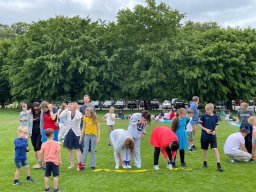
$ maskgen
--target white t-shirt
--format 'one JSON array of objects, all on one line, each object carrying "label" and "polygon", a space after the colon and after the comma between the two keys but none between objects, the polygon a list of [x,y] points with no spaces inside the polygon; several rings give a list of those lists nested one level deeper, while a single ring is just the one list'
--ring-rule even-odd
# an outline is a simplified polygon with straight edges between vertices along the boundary
[{"label": "white t-shirt", "polygon": [[186,131],[192,131],[193,129],[191,122],[192,121],[192,117],[191,117],[186,127]]},{"label": "white t-shirt", "polygon": [[240,150],[240,146],[243,144],[245,144],[245,140],[241,133],[239,131],[238,133],[234,133],[229,136],[226,141],[224,145],[224,153],[227,154],[235,154]]},{"label": "white t-shirt", "polygon": [[[115,118],[115,114],[114,113],[110,114],[111,113],[107,113],[105,116],[107,124],[108,125],[115,125],[115,121],[111,119],[113,118]],[[112,118],[111,117],[112,114]]]}]

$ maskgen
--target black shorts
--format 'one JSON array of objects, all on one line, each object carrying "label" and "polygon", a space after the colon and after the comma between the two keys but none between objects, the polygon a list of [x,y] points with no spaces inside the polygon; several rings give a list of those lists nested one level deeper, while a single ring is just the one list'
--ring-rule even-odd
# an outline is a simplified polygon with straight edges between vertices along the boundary
[{"label": "black shorts", "polygon": [[46,162],[45,173],[45,177],[50,177],[51,175],[52,172],[53,177],[58,177],[59,175],[59,166],[54,164],[53,162]]},{"label": "black shorts", "polygon": [[211,149],[216,148],[217,148],[217,141],[216,136],[205,136],[207,137],[202,136],[201,139],[201,149],[206,150],[208,149],[210,143],[210,145]]},{"label": "black shorts", "polygon": [[34,133],[32,130],[31,142],[33,146],[35,152],[38,151],[40,151],[42,143],[41,139],[42,137],[40,132],[38,133]]}]

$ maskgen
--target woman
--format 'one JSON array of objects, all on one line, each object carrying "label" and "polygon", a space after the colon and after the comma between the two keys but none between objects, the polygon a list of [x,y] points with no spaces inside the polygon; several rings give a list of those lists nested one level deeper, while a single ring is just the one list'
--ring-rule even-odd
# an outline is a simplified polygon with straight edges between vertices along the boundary
[{"label": "woman", "polygon": [[114,149],[114,154],[115,162],[116,164],[115,169],[119,169],[120,163],[123,159],[123,168],[131,168],[130,162],[131,158],[131,155],[134,149],[134,141],[132,137],[128,131],[121,129],[116,129],[112,131],[110,135],[110,139]]},{"label": "woman", "polygon": [[164,156],[167,160],[168,164],[167,163],[167,168],[171,169],[176,166],[175,165],[174,161],[176,156],[176,152],[178,149],[179,148],[178,139],[174,132],[172,130],[165,126],[158,126],[154,128],[151,135],[150,143],[154,148],[155,146],[154,153],[154,168],[155,170],[159,170],[158,159],[159,161],[160,150]]},{"label": "woman", "polygon": [[58,111],[57,114],[58,118],[58,122],[59,130],[58,139],[60,142],[61,144],[61,142],[64,138],[64,133],[66,129],[66,116],[62,116],[62,117],[60,116],[62,112],[66,109],[67,109],[68,106],[67,105],[64,101],[61,105],[61,107]]},{"label": "woman", "polygon": [[81,134],[80,124],[81,122],[82,114],[79,112],[77,103],[72,103],[70,104],[69,104],[68,108],[63,111],[60,115],[60,118],[65,118],[66,120],[66,129],[62,131],[64,131],[64,135],[65,139],[64,140],[64,147],[67,148],[70,165],[67,169],[71,169],[75,167],[74,163],[73,150],[76,150],[77,162],[79,162],[81,157],[81,153],[80,148],[79,141]]},{"label": "woman", "polygon": [[28,133],[31,139],[31,143],[32,143],[34,149],[35,155],[36,164],[32,167],[36,169],[42,168],[41,167],[41,162],[39,154],[41,147],[42,144],[41,139],[42,138],[40,128],[40,113],[41,115],[40,105],[37,101],[32,104],[32,108],[29,114],[28,119]]}]

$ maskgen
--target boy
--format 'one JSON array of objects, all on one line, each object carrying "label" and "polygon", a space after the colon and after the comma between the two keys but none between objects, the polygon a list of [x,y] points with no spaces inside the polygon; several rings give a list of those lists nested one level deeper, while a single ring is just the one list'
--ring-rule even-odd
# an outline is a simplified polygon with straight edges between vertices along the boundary
[{"label": "boy", "polygon": [[191,123],[191,122],[193,118],[194,113],[193,110],[189,109],[188,108],[187,112],[189,119],[187,122],[186,129],[186,133],[188,141],[189,147],[189,151],[192,152],[194,151],[194,147],[193,149],[194,144],[194,140],[193,127]]},{"label": "boy", "polygon": [[52,172],[54,184],[54,192],[59,192],[60,190],[58,187],[59,166],[61,163],[61,150],[60,146],[58,142],[53,140],[54,136],[54,130],[50,128],[46,130],[45,129],[46,138],[47,136],[47,140],[46,142],[42,144],[41,151],[40,150],[41,157],[43,164],[45,167],[45,192],[51,191],[51,189],[49,187],[49,178],[51,175]]},{"label": "boy", "polygon": [[[193,96],[192,99],[192,103],[191,101],[189,109],[193,110],[193,117],[191,123],[193,129],[192,130],[194,137],[196,133],[197,124],[198,126],[199,122],[199,110],[198,112],[199,97],[197,96]],[[196,148],[193,142],[192,144],[192,149],[195,150]]]},{"label": "boy", "polygon": [[19,138],[16,138],[14,142],[15,148],[15,164],[16,166],[15,179],[13,183],[13,185],[21,185],[20,181],[19,180],[20,170],[21,166],[24,166],[25,168],[26,174],[27,176],[26,181],[29,182],[33,182],[33,180],[30,176],[30,172],[29,167],[27,160],[27,154],[26,154],[29,150],[27,136],[27,127],[21,126],[18,128],[18,132]]},{"label": "boy", "polygon": [[22,106],[22,112],[21,110],[19,118],[20,122],[20,126],[28,127],[28,121],[29,111],[27,109],[27,105],[26,103],[22,103],[21,108]]},{"label": "boy", "polygon": [[207,168],[207,162],[206,160],[207,152],[209,144],[210,144],[212,150],[213,150],[216,162],[217,162],[217,170],[220,172],[224,171],[223,170],[220,163],[220,158],[219,153],[217,148],[216,131],[218,123],[218,116],[213,114],[214,106],[214,105],[210,103],[205,106],[206,114],[201,117],[199,127],[203,128],[202,129],[201,140],[201,147],[203,151],[203,168]]}]

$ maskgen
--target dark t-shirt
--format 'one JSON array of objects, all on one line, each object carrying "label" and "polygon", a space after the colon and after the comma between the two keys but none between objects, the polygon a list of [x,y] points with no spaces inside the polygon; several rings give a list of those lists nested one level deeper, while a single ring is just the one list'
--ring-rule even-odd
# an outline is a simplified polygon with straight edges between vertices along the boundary
[{"label": "dark t-shirt", "polygon": [[[204,115],[200,118],[200,122],[204,128],[205,128],[209,129],[213,131],[215,130],[217,125],[218,125],[218,116],[214,114],[211,116],[206,114]],[[208,133],[204,130],[202,130],[202,136],[212,136],[208,134],[206,134]]]},{"label": "dark t-shirt", "polygon": [[244,124],[248,124],[248,121],[249,117],[254,115],[253,111],[248,110],[248,111],[239,110],[237,115],[239,118],[241,123]]},{"label": "dark t-shirt", "polygon": [[40,114],[33,114],[33,125],[32,132],[35,133],[40,133]]}]

